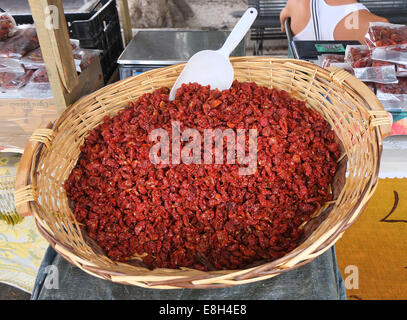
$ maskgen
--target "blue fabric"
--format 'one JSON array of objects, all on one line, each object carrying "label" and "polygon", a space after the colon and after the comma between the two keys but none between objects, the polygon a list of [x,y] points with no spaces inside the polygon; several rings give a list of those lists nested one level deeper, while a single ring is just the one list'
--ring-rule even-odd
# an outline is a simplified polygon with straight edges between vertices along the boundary
[{"label": "blue fabric", "polygon": [[[75,300],[94,300],[101,299],[106,300],[115,299],[126,300],[130,299],[143,300],[265,300],[292,300],[296,299],[307,300],[342,300],[346,299],[346,292],[343,279],[337,266],[335,250],[333,247],[309,263],[301,267],[279,275],[267,280],[221,289],[184,289],[164,290],[148,289],[132,286],[121,285],[94,277],[71,264],[62,258],[50,247],[47,251],[39,271],[31,299],[46,300],[53,299],[62,300],[68,299]],[[58,273],[58,289],[52,288],[47,289],[44,283],[47,275],[46,270],[49,264],[56,266]]]}]

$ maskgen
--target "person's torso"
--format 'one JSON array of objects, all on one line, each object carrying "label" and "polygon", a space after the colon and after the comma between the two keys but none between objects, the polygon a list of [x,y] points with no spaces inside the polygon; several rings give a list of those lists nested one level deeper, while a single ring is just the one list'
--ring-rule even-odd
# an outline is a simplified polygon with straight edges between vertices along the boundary
[{"label": "person's torso", "polygon": [[334,32],[337,24],[350,14],[360,10],[368,10],[363,4],[355,3],[335,6],[329,5],[323,0],[309,0],[310,19],[304,29],[294,36],[294,40],[334,40]]}]

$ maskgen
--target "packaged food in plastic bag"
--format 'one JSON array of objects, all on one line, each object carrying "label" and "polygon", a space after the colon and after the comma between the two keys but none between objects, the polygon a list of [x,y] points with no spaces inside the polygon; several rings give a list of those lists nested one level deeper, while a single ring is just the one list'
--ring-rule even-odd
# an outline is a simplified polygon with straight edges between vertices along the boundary
[{"label": "packaged food in plastic bag", "polygon": [[372,59],[372,67],[378,67],[385,66],[394,65],[393,63],[385,61],[375,60]]},{"label": "packaged food in plastic bag", "polygon": [[0,41],[6,39],[10,37],[15,33],[16,29],[16,23],[14,19],[11,15],[6,12],[0,12]]},{"label": "packaged food in plastic bag", "polygon": [[[37,69],[45,67],[45,65],[40,47],[37,48],[29,52],[23,57],[20,60],[24,67],[28,69]],[[72,39],[70,40],[71,46],[73,51],[79,50],[79,40]],[[75,64],[80,64],[80,62],[75,60]]]},{"label": "packaged food in plastic bag", "polygon": [[343,69],[349,72],[352,72],[352,67],[350,63],[344,61],[344,55],[331,55],[327,54],[329,55],[323,55],[319,57],[318,65],[322,67],[323,68],[327,68],[332,66],[338,68]]},{"label": "packaged food in plastic bag", "polygon": [[18,59],[6,58],[0,58],[0,72],[12,71],[16,73],[21,73],[25,71],[24,67],[23,66]]},{"label": "packaged food in plastic bag", "polygon": [[37,69],[45,66],[40,47],[37,48],[31,51],[23,57],[20,60],[24,67],[28,69]]},{"label": "packaged food in plastic bag", "polygon": [[25,55],[29,52],[39,47],[39,43],[35,27],[32,25],[22,25],[16,27],[16,31],[13,37],[9,38],[4,41],[0,41],[0,57],[13,58],[20,58]]},{"label": "packaged food in plastic bag", "polygon": [[30,79],[30,83],[35,83],[42,84],[49,83],[49,80],[47,72],[45,68],[41,68],[34,72],[34,73]]},{"label": "packaged food in plastic bag", "polygon": [[377,97],[381,102],[384,108],[388,111],[407,111],[407,78],[398,78],[399,82],[396,84],[377,84]]},{"label": "packaged food in plastic bag", "polygon": [[401,64],[407,64],[407,26],[404,25],[385,23],[380,22],[371,23],[365,38],[368,46],[372,51],[371,55],[373,60],[378,60]]},{"label": "packaged food in plastic bag", "polygon": [[5,89],[6,85],[10,82],[16,79],[24,73],[18,73],[11,71],[13,70],[10,70],[6,71],[0,72],[0,90],[1,90]]},{"label": "packaged food in plastic bag", "polygon": [[25,86],[28,81],[34,72],[33,70],[26,70],[23,72],[18,72],[10,70],[9,71],[1,72],[0,75],[0,91],[4,92],[17,90]]},{"label": "packaged food in plastic bag", "polygon": [[396,69],[394,64],[388,62],[380,61],[376,61],[372,59],[371,53],[368,47],[363,45],[350,45],[346,47],[345,57],[345,61],[349,62],[353,68],[353,72],[356,77],[362,81],[366,82],[383,83],[397,83]]},{"label": "packaged food in plastic bag", "polygon": [[22,91],[22,98],[28,98],[34,96],[38,99],[44,99],[52,97],[52,93],[47,72],[45,68],[40,68],[33,73],[26,85]]},{"label": "packaged food in plastic bag", "polygon": [[72,48],[73,51],[81,49],[80,48],[80,41],[76,39],[70,39],[70,41]]},{"label": "packaged food in plastic bag", "polygon": [[396,47],[402,45],[407,45],[407,27],[406,25],[386,23],[384,22],[371,22],[369,25],[368,31],[365,36],[365,40],[367,45],[371,50],[375,48],[382,47]]},{"label": "packaged food in plastic bag", "polygon": [[369,58],[371,55],[369,48],[365,45],[347,45],[344,57],[344,61],[348,62],[352,64],[365,58]]},{"label": "packaged food in plastic bag", "polygon": [[348,46],[347,51],[345,55],[345,60],[351,62],[353,68],[379,67],[386,66],[395,65],[396,69],[396,77],[403,77],[407,76],[407,66],[399,63],[382,60],[374,59],[373,53],[376,51],[371,52],[367,46],[360,45],[362,46]]},{"label": "packaged food in plastic bag", "polygon": [[362,81],[366,82],[370,82],[388,84],[397,84],[396,70],[394,64],[390,65],[375,67],[371,67],[353,68],[353,72],[356,78]]},{"label": "packaged food in plastic bag", "polygon": [[83,49],[79,48],[79,49],[73,51],[74,58],[76,66],[78,72],[81,72],[87,68],[91,63],[94,59],[99,57],[101,50],[91,49]]},{"label": "packaged food in plastic bag", "polygon": [[407,66],[405,65],[398,64],[392,63],[387,61],[373,60],[372,66],[375,67],[385,66],[390,65],[395,65],[396,71],[396,77],[407,77]]},{"label": "packaged food in plastic bag", "polygon": [[400,98],[407,101],[407,78],[398,78],[398,83],[394,84],[377,84],[377,95],[380,100],[400,100]]},{"label": "packaged food in plastic bag", "polygon": [[336,64],[341,64],[345,63],[344,56],[345,55],[333,54],[326,54],[322,55],[318,58],[322,61],[320,63],[321,67],[326,68],[332,65],[333,64],[338,65]]},{"label": "packaged food in plastic bag", "polygon": [[407,65],[405,65],[397,64],[396,67],[396,73],[397,77],[407,77]]},{"label": "packaged food in plastic bag", "polygon": [[376,60],[386,61],[388,62],[407,65],[407,44],[403,44],[405,45],[400,45],[396,47],[381,47],[375,48],[372,52],[372,58]]},{"label": "packaged food in plastic bag", "polygon": [[371,57],[369,56],[368,56],[355,61],[351,64],[352,68],[361,68],[372,67],[373,65],[373,61]]}]

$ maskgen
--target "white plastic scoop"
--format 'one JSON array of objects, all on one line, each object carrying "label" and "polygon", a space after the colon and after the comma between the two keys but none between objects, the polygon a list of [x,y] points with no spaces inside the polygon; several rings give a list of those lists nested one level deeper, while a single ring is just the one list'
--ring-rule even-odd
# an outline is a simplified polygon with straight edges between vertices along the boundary
[{"label": "white plastic scoop", "polygon": [[170,101],[174,100],[177,89],[184,83],[186,84],[196,82],[204,86],[210,85],[211,89],[218,89],[220,90],[229,89],[233,82],[234,74],[233,68],[229,60],[229,56],[246,34],[257,17],[257,10],[249,7],[235,26],[222,47],[218,50],[204,50],[195,54],[190,58],[174,84],[170,92],[169,99]]}]

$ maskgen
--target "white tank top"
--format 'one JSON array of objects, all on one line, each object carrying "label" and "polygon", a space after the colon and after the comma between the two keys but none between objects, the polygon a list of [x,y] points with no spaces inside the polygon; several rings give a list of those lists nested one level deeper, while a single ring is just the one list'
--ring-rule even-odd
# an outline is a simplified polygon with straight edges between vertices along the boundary
[{"label": "white tank top", "polygon": [[334,40],[334,32],[337,25],[340,21],[348,15],[356,11],[363,10],[368,10],[365,5],[358,3],[335,6],[328,5],[324,0],[310,0],[310,12],[311,16],[309,22],[303,30],[294,36],[293,40],[325,40],[330,41]]}]

